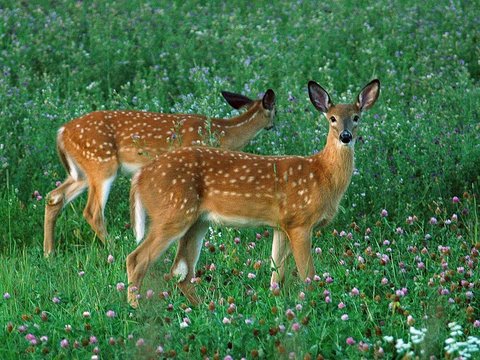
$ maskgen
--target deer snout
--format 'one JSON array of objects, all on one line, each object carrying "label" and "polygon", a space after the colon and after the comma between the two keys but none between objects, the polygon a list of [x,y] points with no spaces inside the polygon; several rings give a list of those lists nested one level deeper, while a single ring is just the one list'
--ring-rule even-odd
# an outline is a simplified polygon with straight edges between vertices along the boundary
[{"label": "deer snout", "polygon": [[340,141],[344,144],[349,144],[351,141],[353,137],[351,132],[347,130],[345,130],[341,132],[339,137]]}]

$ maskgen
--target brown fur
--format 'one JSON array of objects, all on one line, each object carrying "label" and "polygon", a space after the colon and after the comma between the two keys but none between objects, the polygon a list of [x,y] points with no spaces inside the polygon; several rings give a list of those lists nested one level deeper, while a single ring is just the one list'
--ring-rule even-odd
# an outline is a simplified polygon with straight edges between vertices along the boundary
[{"label": "brown fur", "polygon": [[54,249],[54,231],[56,220],[63,207],[88,188],[89,190],[84,216],[100,239],[104,241],[107,234],[105,226],[103,213],[111,183],[114,179],[120,166],[127,166],[131,172],[136,172],[139,168],[153,159],[157,155],[182,146],[207,145],[212,136],[216,137],[219,147],[234,150],[240,149],[261,130],[272,126],[274,114],[274,92],[269,89],[266,94],[273,97],[268,109],[264,107],[264,99],[254,101],[228,92],[224,97],[229,101],[228,96],[234,96],[237,105],[243,102],[249,107],[241,115],[228,119],[208,118],[203,115],[173,114],[165,114],[137,111],[98,111],[90,113],[69,122],[60,129],[57,140],[58,154],[68,173],[68,177],[62,185],[52,191],[48,196],[45,212],[44,233],[44,252],[47,257]]},{"label": "brown fur", "polygon": [[[203,237],[209,221],[237,226],[268,225],[274,228],[274,242],[272,250],[272,265],[277,268],[272,274],[271,283],[282,281],[284,271],[284,262],[291,250],[301,278],[313,277],[314,269],[311,254],[311,232],[314,227],[326,225],[335,216],[340,201],[350,182],[354,167],[354,156],[353,143],[346,145],[340,141],[342,132],[356,133],[356,118],[362,110],[371,107],[378,97],[379,82],[374,80],[364,88],[359,96],[360,103],[333,105],[329,100],[328,94],[315,83],[310,88],[316,107],[325,110],[327,119],[335,118],[335,122],[331,121],[326,146],[320,153],[310,157],[292,156],[262,156],[209,148],[183,148],[161,156],[143,168],[137,175],[131,189],[131,204],[140,202],[152,222],[145,240],[127,258],[128,283],[138,289],[149,266],[172,242],[179,240],[177,255],[170,273],[180,275],[179,287],[194,304],[198,299],[190,282],[194,275]],[[138,306],[135,294],[129,290],[129,302],[134,306]]]}]

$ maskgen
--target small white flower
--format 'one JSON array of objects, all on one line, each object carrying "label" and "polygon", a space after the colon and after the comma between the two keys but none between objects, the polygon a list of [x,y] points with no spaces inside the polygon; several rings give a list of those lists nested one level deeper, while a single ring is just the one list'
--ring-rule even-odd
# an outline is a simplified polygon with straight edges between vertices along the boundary
[{"label": "small white flower", "polygon": [[448,338],[445,340],[445,344],[449,345],[454,343],[457,341],[453,338]]},{"label": "small white flower", "polygon": [[392,336],[385,336],[383,337],[384,341],[386,341],[388,343],[392,343],[394,341],[394,337]]},{"label": "small white flower", "polygon": [[187,322],[183,321],[180,323],[180,328],[182,329],[188,327],[189,325]]}]

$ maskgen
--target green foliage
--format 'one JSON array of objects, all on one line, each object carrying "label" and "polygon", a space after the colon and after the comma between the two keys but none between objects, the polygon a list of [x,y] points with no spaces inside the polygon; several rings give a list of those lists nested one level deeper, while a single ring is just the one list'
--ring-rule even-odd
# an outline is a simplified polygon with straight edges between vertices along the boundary
[{"label": "green foliage", "polygon": [[[274,2],[124,1],[45,1],[1,2],[0,13],[0,216],[5,227],[0,238],[0,296],[8,292],[10,299],[0,298],[0,358],[5,359],[24,357],[87,358],[99,351],[99,358],[204,357],[288,358],[320,355],[330,358],[380,357],[395,358],[405,354],[383,336],[412,341],[409,325],[427,329],[424,343],[411,345],[416,355],[446,356],[444,342],[452,331],[446,324],[454,320],[462,326],[465,337],[454,336],[459,342],[478,333],[480,310],[478,303],[478,198],[480,158],[480,66],[478,2],[466,1],[369,1],[360,7],[357,2],[278,1]],[[153,298],[143,299],[137,312],[127,307],[125,291],[116,291],[117,283],[126,282],[125,258],[135,246],[128,224],[128,178],[120,177],[114,186],[106,211],[110,235],[108,246],[101,246],[80,214],[86,202],[84,196],[66,207],[57,224],[57,255],[47,261],[41,255],[44,197],[65,175],[55,151],[56,132],[60,125],[94,109],[136,109],[163,112],[201,113],[211,117],[229,116],[233,113],[221,98],[220,90],[235,91],[255,99],[269,87],[277,93],[278,114],[275,130],[261,133],[245,150],[253,153],[309,155],[323,149],[328,125],[309,102],[305,84],[312,78],[328,90],[335,103],[353,100],[362,86],[376,76],[382,81],[381,96],[373,109],[363,117],[356,149],[356,172],[335,222],[315,236],[315,264],[319,277],[310,287],[299,283],[292,265],[278,296],[269,289],[271,235],[257,237],[264,229],[211,229],[200,259],[198,289],[206,303],[190,310],[174,285],[162,279],[175,255],[172,248],[149,273],[144,289],[154,289]],[[24,336],[33,333],[38,343],[32,346]],[[59,346],[62,339],[70,341],[67,349]],[[389,211],[387,218],[379,216],[383,208]],[[107,255],[114,254],[114,263],[107,263]],[[349,336],[357,343],[347,345]],[[116,317],[105,315],[111,309]],[[207,310],[211,301],[216,309]]]}]

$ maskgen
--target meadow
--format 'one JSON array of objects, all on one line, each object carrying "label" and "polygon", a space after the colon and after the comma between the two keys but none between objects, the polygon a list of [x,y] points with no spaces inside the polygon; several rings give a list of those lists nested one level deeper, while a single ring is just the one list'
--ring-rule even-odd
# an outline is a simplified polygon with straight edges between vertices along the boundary
[{"label": "meadow", "polygon": [[[201,1],[5,1],[0,1],[0,218],[4,228],[0,235],[0,358],[107,359],[177,358],[182,359],[404,359],[460,359],[480,357],[479,187],[480,183],[480,4],[476,1],[364,1],[273,1],[243,2]],[[328,125],[308,100],[307,82],[313,79],[327,89],[334,102],[351,102],[360,89],[374,77],[382,81],[380,99],[361,121],[356,149],[356,170],[336,218],[329,226],[315,230],[312,249],[317,275],[305,283],[300,282],[290,258],[285,283],[278,288],[269,288],[272,228],[241,229],[212,226],[205,239],[197,269],[197,289],[204,303],[192,308],[172,282],[163,279],[175,256],[173,248],[161,257],[147,275],[138,310],[131,309],[126,300],[126,257],[136,246],[130,226],[128,202],[129,178],[119,177],[105,209],[110,239],[102,246],[82,216],[86,195],[69,204],[58,220],[56,255],[45,260],[42,249],[45,196],[66,177],[55,150],[56,131],[64,122],[97,109],[126,109],[194,113],[226,117],[236,114],[223,100],[219,91],[226,90],[257,98],[270,87],[277,93],[276,129],[261,132],[244,150],[251,153],[311,155],[324,148]]]}]

